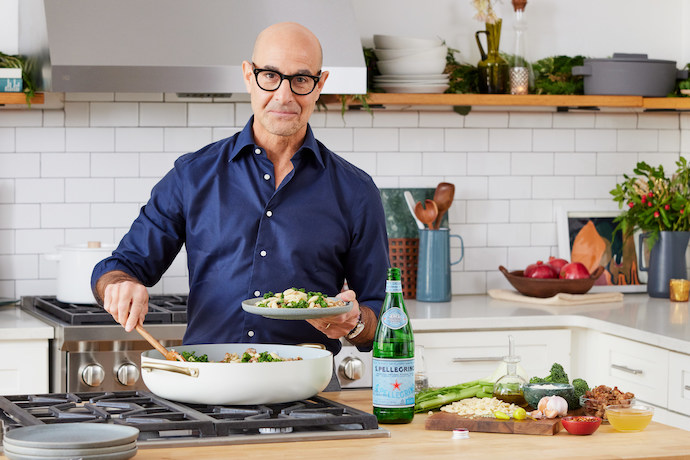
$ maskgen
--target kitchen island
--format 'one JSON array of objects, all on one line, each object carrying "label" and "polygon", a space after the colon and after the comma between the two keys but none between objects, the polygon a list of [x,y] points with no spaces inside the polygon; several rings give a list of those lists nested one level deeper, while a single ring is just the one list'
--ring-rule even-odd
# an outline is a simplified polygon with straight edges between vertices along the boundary
[{"label": "kitchen island", "polygon": [[[427,414],[418,414],[410,425],[380,425],[390,433],[390,437],[367,439],[358,439],[247,444],[218,446],[140,449],[135,459],[212,459],[229,458],[338,459],[342,458],[373,459],[407,458],[412,459],[432,458],[513,459],[527,458],[531,459],[585,458],[690,459],[690,432],[653,422],[641,433],[618,433],[608,424],[602,425],[592,436],[573,436],[562,430],[553,436],[520,435],[514,434],[470,433],[470,439],[452,439],[452,433],[447,431],[427,431],[424,426]],[[336,393],[322,393],[324,397],[367,411],[371,412],[371,392],[364,390],[350,390]]]}]

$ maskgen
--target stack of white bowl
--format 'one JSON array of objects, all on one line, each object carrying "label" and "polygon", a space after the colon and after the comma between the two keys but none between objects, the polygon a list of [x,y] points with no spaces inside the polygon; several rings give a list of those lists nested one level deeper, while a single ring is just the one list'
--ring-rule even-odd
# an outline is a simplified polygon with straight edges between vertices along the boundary
[{"label": "stack of white bowl", "polygon": [[389,93],[443,93],[448,87],[448,74],[443,73],[446,63],[447,48],[440,39],[434,39],[386,35],[374,35],[374,52],[377,58],[377,65],[380,75],[374,76],[374,86]]}]

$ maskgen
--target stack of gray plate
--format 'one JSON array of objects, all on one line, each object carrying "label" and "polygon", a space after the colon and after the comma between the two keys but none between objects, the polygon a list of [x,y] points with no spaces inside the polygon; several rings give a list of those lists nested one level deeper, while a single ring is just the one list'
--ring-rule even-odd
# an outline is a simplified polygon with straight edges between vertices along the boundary
[{"label": "stack of gray plate", "polygon": [[126,460],[136,455],[137,449],[136,441],[140,432],[137,428],[121,425],[85,423],[66,423],[64,424],[36,425],[14,429],[6,433],[3,440],[4,455],[11,460],[48,459],[54,460],[79,458],[85,460],[101,459],[106,460]]}]

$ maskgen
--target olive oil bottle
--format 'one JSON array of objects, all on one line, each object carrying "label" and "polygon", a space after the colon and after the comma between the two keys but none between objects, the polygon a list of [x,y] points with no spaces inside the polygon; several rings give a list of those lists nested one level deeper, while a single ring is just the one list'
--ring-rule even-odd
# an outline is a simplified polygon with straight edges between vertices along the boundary
[{"label": "olive oil bottle", "polygon": [[513,336],[509,335],[509,356],[504,356],[503,360],[507,368],[507,373],[495,382],[493,389],[493,396],[507,403],[511,403],[526,408],[528,404],[524,397],[523,390],[523,386],[527,383],[521,376],[517,374],[517,365],[520,361],[520,357],[514,354],[514,347]]}]

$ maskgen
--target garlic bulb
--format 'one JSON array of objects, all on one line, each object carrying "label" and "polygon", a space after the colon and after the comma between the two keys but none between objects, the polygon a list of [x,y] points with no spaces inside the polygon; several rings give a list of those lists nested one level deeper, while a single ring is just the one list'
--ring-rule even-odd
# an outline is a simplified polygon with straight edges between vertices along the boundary
[{"label": "garlic bulb", "polygon": [[567,415],[568,405],[566,400],[560,396],[547,396],[540,399],[538,405],[538,409],[546,418],[552,419],[558,416],[563,416]]}]

